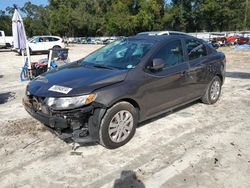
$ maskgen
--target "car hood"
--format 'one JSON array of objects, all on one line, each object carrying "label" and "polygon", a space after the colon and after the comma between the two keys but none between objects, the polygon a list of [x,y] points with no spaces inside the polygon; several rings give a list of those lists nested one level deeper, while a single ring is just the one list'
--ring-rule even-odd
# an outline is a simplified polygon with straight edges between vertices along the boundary
[{"label": "car hood", "polygon": [[[127,74],[128,70],[113,70],[101,68],[87,67],[82,66],[77,63],[71,63],[58,69],[54,69],[44,74],[39,76],[28,84],[27,89],[30,94],[43,97],[55,97],[70,96],[74,96],[86,94],[90,93],[97,89],[123,81]],[[69,90],[65,92],[51,91],[50,87],[56,87],[61,86]]]}]

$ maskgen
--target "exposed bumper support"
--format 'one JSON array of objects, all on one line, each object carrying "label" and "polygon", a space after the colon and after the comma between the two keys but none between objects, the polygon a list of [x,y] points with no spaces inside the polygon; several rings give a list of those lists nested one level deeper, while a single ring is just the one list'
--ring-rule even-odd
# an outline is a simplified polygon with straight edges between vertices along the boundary
[{"label": "exposed bumper support", "polygon": [[41,122],[47,126],[49,130],[53,132],[60,138],[64,140],[67,139],[71,139],[78,143],[84,143],[95,142],[99,141],[99,127],[102,118],[106,112],[106,108],[96,108],[92,105],[88,106],[78,109],[56,112],[50,112],[47,114],[37,110],[35,110],[29,102],[24,99],[23,103],[26,110],[30,115]]}]

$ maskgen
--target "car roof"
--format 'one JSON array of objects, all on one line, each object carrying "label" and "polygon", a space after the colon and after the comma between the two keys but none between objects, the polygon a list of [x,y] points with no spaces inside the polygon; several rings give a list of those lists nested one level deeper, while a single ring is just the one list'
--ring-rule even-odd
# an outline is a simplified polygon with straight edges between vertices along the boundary
[{"label": "car roof", "polygon": [[177,39],[188,38],[192,39],[201,40],[197,38],[189,35],[134,35],[136,36],[131,36],[126,39],[133,40],[142,40],[153,43],[158,43],[173,39]]},{"label": "car roof", "polygon": [[149,31],[147,32],[142,32],[136,34],[138,35],[189,35],[187,33],[176,31]]},{"label": "car roof", "polygon": [[42,35],[40,36],[34,36],[31,38],[36,37],[51,37],[60,38],[62,37],[56,36],[46,35]]}]

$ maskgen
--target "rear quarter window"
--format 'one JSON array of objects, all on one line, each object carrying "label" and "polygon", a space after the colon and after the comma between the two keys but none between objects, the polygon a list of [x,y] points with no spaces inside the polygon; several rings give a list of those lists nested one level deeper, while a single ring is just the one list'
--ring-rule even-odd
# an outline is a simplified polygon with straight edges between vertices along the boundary
[{"label": "rear quarter window", "polygon": [[58,41],[59,39],[60,38],[51,37],[51,41]]},{"label": "rear quarter window", "polygon": [[208,52],[206,46],[201,42],[197,40],[193,39],[187,39],[185,43],[187,50],[188,55],[188,59],[191,60],[197,59],[208,55]]}]

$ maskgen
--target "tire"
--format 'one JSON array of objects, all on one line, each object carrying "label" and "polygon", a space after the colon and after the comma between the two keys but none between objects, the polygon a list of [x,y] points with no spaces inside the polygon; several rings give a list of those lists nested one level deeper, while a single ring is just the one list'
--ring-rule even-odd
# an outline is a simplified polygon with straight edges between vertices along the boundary
[{"label": "tire", "polygon": [[204,95],[203,95],[201,99],[203,103],[211,105],[217,102],[220,96],[221,92],[221,87],[222,83],[221,79],[217,76],[215,76],[209,84]]},{"label": "tire", "polygon": [[[114,149],[120,147],[124,145],[131,140],[135,133],[136,127],[138,123],[138,115],[137,111],[132,104],[131,104],[127,102],[119,102],[113,106],[109,109],[108,109],[101,122],[100,128],[99,131],[99,140],[100,144],[109,149]],[[120,125],[118,119],[125,119],[125,121],[120,121]],[[124,132],[128,133],[128,135],[124,135],[126,134]]]},{"label": "tire", "polygon": [[[33,55],[33,53],[30,47],[29,50],[30,55]],[[27,51],[25,52],[26,54],[27,56]]]},{"label": "tire", "polygon": [[22,56],[22,49],[20,49],[20,51],[18,53],[19,56]]}]

